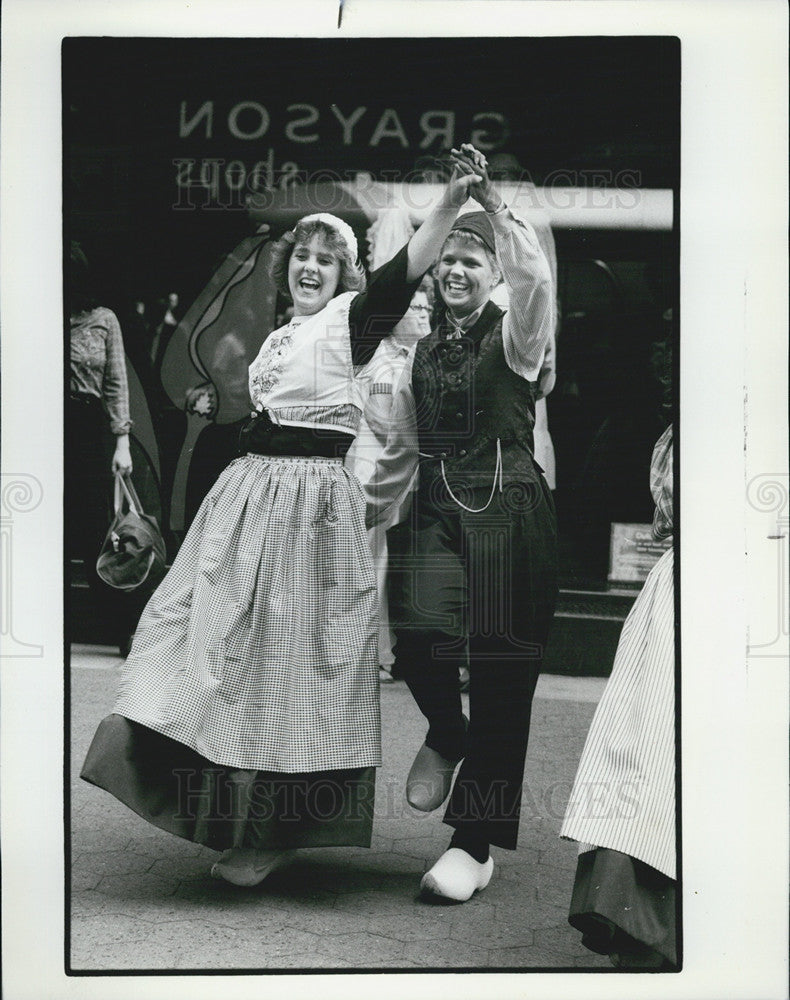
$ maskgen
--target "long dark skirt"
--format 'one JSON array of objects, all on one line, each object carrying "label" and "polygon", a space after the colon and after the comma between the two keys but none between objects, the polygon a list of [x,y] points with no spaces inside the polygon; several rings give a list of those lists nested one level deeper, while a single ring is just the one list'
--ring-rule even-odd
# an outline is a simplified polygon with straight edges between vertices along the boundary
[{"label": "long dark skirt", "polygon": [[668,969],[676,967],[676,882],[645,863],[614,850],[598,848],[582,853],[579,857],[568,919],[572,926],[583,933],[582,944],[598,954],[608,955],[617,967],[633,969]]},{"label": "long dark skirt", "polygon": [[239,769],[213,763],[185,745],[114,713],[101,721],[80,774],[83,779],[106,790],[153,825],[176,835],[220,851],[228,848],[285,849],[344,845],[370,847],[374,807],[375,767],[290,774]]}]

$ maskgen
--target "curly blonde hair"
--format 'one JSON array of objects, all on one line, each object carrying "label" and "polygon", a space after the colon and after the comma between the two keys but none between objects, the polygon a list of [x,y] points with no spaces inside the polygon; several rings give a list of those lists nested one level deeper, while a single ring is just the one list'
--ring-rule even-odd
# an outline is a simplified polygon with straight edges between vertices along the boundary
[{"label": "curly blonde hair", "polygon": [[288,284],[288,269],[291,255],[296,244],[305,244],[315,235],[319,236],[338,258],[340,265],[340,273],[338,285],[338,293],[345,291],[363,291],[367,283],[363,266],[353,259],[348,246],[335,229],[321,221],[316,220],[308,223],[298,222],[294,230],[286,232],[273,246],[270,268],[277,290],[291,301],[290,290]]}]

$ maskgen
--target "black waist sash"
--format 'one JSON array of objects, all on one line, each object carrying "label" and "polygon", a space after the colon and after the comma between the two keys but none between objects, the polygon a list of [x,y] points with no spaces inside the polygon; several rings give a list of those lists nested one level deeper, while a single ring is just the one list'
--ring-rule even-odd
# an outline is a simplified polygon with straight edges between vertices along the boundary
[{"label": "black waist sash", "polygon": [[239,438],[239,454],[252,453],[266,455],[289,457],[319,457],[343,459],[353,440],[353,435],[332,429],[296,427],[274,424],[265,410],[252,416],[242,428]]}]

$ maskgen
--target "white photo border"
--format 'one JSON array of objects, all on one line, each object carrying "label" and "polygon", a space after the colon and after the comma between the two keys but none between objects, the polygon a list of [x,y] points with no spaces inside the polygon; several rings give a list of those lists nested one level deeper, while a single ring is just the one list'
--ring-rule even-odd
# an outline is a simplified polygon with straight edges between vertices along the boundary
[{"label": "white photo border", "polygon": [[[684,969],[676,975],[646,976],[555,973],[478,974],[453,981],[453,988],[476,997],[585,997],[770,998],[787,996],[787,735],[788,701],[786,632],[769,656],[746,648],[750,602],[771,599],[785,582],[776,575],[756,579],[743,550],[765,536],[765,515],[746,503],[747,484],[772,475],[787,493],[787,6],[771,0],[680,2],[661,0],[522,2],[346,0],[339,33],[336,0],[291,3],[152,0],[6,0],[2,9],[2,106],[0,142],[2,180],[0,305],[2,325],[2,459],[4,476],[32,477],[31,515],[13,524],[13,634],[40,648],[39,656],[2,656],[2,806],[4,987],[7,998],[196,997],[209,990],[231,997],[258,997],[263,984],[257,976],[65,977],[63,947],[63,736],[61,251],[60,44],[68,35],[309,37],[471,35],[677,35],[682,42],[681,265],[682,671]],[[404,988],[403,973],[266,978],[266,990],[348,997]],[[416,1000],[448,989],[446,974],[409,974],[408,990]]]}]

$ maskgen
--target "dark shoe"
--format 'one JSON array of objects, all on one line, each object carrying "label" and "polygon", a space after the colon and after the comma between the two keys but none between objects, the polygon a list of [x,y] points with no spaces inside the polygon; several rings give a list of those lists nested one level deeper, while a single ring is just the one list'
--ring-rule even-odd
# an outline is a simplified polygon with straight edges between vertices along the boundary
[{"label": "dark shoe", "polygon": [[[430,812],[440,807],[449,795],[455,770],[464,755],[452,760],[444,757],[424,743],[416,756],[409,773],[406,785],[406,797],[409,804],[415,809],[422,812]],[[468,729],[468,720],[464,716],[464,724]]]}]

